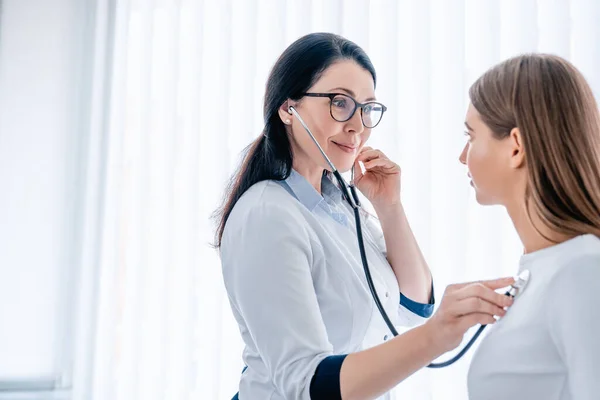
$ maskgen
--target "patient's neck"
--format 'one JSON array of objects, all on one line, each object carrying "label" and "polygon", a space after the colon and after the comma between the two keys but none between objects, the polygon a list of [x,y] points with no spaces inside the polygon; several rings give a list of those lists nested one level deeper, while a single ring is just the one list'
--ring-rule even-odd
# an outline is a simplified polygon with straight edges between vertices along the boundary
[{"label": "patient's neck", "polygon": [[506,206],[507,211],[524,247],[524,254],[531,253],[563,242],[573,237],[556,231],[545,225],[540,217],[538,212],[530,200],[529,205],[529,217],[525,202],[515,202]]}]

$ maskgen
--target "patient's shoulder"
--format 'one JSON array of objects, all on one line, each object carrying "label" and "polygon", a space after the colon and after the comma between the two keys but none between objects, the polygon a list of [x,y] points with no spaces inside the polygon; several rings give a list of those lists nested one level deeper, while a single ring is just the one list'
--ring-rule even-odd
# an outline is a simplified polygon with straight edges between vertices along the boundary
[{"label": "patient's shoulder", "polygon": [[596,298],[600,290],[600,239],[592,235],[586,235],[579,238],[577,242],[569,250],[568,256],[562,259],[552,277],[550,284],[550,292],[565,299],[570,296],[580,298]]}]

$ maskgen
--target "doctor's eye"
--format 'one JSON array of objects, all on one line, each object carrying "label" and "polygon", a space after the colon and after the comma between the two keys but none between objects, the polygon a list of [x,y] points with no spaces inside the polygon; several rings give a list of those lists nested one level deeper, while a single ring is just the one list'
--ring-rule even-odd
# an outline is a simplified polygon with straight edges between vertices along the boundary
[{"label": "doctor's eye", "polygon": [[348,104],[348,100],[341,96],[336,96],[332,101],[332,105],[339,108],[346,108]]}]

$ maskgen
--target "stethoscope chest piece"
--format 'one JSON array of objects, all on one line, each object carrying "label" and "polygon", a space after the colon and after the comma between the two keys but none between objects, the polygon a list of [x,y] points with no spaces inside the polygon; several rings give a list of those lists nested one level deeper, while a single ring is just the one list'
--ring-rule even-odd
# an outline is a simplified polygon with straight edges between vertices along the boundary
[{"label": "stethoscope chest piece", "polygon": [[524,291],[530,279],[531,275],[530,270],[524,270],[515,278],[515,282],[511,286],[508,293],[511,297],[515,297],[520,294]]}]

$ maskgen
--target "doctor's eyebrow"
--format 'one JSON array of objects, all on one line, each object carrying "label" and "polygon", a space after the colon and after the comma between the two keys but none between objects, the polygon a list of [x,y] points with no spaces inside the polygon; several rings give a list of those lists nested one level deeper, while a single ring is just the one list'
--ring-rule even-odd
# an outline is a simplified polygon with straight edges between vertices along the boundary
[{"label": "doctor's eyebrow", "polygon": [[464,123],[467,129],[472,132],[474,131],[472,127],[465,121]]},{"label": "doctor's eyebrow", "polygon": [[[337,90],[342,91],[348,94],[353,98],[357,98],[356,97],[355,93],[351,90],[346,88],[341,87],[337,87],[329,90],[331,91],[329,92],[333,92]],[[367,102],[372,101],[376,101],[376,99],[375,97],[371,97],[363,101]]]}]

